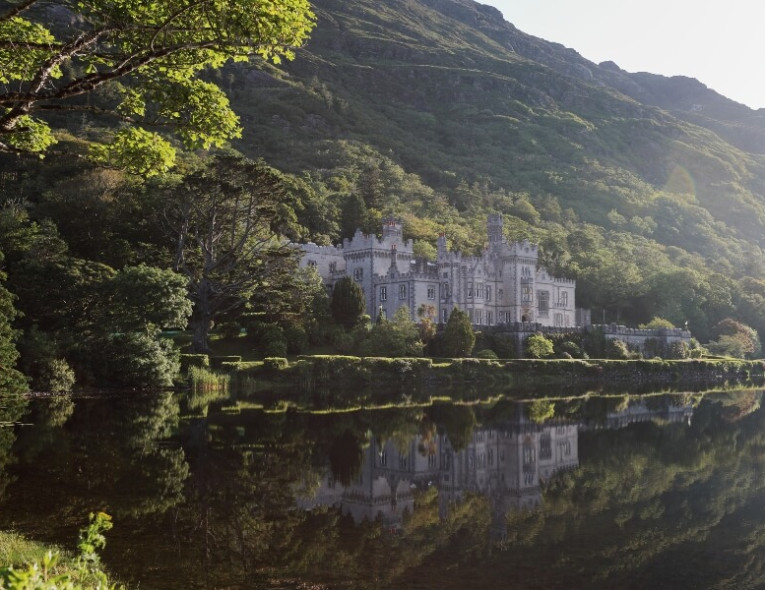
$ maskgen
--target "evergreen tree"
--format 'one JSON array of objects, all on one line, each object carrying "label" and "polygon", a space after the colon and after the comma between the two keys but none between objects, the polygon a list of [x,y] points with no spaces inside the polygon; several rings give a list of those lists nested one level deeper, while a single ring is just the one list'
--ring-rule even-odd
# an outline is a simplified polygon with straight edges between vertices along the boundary
[{"label": "evergreen tree", "polygon": [[357,229],[364,229],[367,218],[367,207],[362,197],[357,194],[350,194],[343,203],[341,214],[341,227],[342,237],[347,238],[352,238]]},{"label": "evergreen tree", "polygon": [[366,306],[363,292],[360,286],[350,277],[344,277],[335,284],[330,305],[332,316],[336,323],[348,329],[350,329],[359,324],[365,312]]},{"label": "evergreen tree", "polygon": [[[7,393],[16,393],[26,391],[27,387],[25,377],[14,367],[19,355],[15,345],[16,332],[10,324],[17,313],[13,306],[13,295],[0,284],[0,394]],[[5,274],[0,271],[0,281],[5,280]],[[0,254],[0,262],[2,259],[2,254]]]},{"label": "evergreen tree", "polygon": [[454,307],[451,313],[445,328],[443,339],[443,350],[445,355],[449,357],[465,357],[470,355],[473,349],[475,342],[475,334],[473,330],[469,319],[466,313]]}]

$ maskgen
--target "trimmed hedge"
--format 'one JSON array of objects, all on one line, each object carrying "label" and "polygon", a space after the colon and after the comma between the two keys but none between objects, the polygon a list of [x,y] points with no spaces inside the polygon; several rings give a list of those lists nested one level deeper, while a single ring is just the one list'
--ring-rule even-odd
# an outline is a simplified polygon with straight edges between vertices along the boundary
[{"label": "trimmed hedge", "polygon": [[228,363],[241,362],[242,358],[240,355],[229,355],[227,356],[214,356],[210,357],[210,364],[212,368],[221,368],[223,363]]},{"label": "trimmed hedge", "polygon": [[181,369],[181,373],[185,375],[188,371],[189,367],[206,368],[210,368],[210,360],[208,354],[181,354],[180,357]]},{"label": "trimmed hedge", "polygon": [[509,390],[522,390],[533,395],[535,388],[553,385],[562,389],[595,387],[604,389],[629,387],[652,388],[681,384],[688,389],[719,386],[732,382],[747,382],[765,379],[765,361],[687,359],[683,360],[636,360],[526,359],[496,360],[471,358],[455,359],[405,358],[359,357],[335,355],[299,356],[297,362],[290,363],[283,357],[271,357],[255,362],[223,362],[222,368],[238,377],[255,379],[265,387],[290,392],[290,403],[312,408],[368,406],[396,403],[428,403],[433,395],[446,395],[467,401],[485,399]]}]

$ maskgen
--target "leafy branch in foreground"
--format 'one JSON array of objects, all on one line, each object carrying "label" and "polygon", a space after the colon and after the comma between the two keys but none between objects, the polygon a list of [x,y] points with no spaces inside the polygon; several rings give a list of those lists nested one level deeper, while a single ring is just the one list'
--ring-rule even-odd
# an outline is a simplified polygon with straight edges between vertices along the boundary
[{"label": "leafy branch in foreground", "polygon": [[[219,146],[241,133],[237,116],[231,110],[227,97],[217,86],[198,78],[205,69],[220,69],[227,61],[246,61],[252,54],[275,63],[295,57],[291,48],[304,44],[315,22],[307,0],[160,0],[138,3],[125,0],[65,0],[52,7],[39,0],[17,0],[0,4],[0,152],[44,154],[56,141],[49,120],[52,115],[73,114],[93,121],[109,116],[124,124],[108,142],[92,142],[90,156],[100,162],[149,175],[173,165],[175,152],[170,143],[148,128],[172,127],[188,148]],[[83,100],[92,94],[96,100]]]},{"label": "leafy branch in foreground", "polygon": [[111,516],[102,512],[89,515],[89,524],[80,530],[78,544],[79,555],[73,560],[68,562],[61,561],[60,553],[49,550],[40,561],[33,561],[17,567],[11,565],[0,568],[0,588],[10,590],[88,590],[92,589],[109,590],[119,588],[116,584],[110,583],[106,574],[101,568],[97,551],[105,546],[106,540],[103,533],[112,528]]}]

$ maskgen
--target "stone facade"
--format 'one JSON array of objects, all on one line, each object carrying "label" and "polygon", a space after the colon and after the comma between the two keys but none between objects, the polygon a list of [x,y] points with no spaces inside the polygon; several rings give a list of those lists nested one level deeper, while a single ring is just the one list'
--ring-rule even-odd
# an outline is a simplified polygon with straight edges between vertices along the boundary
[{"label": "stone facade", "polygon": [[502,216],[492,214],[488,221],[489,246],[480,257],[472,257],[448,250],[444,235],[438,238],[436,262],[414,258],[412,240],[404,240],[401,220],[388,219],[383,223],[382,238],[365,235],[358,230],[352,239],[346,239],[341,246],[321,247],[311,243],[302,246],[301,266],[314,266],[329,288],[342,276],[349,276],[359,283],[365,294],[368,314],[375,319],[381,314],[390,318],[402,306],[407,308],[412,319],[418,322],[418,311],[423,307],[438,322],[445,323],[454,307],[466,312],[475,326],[500,326],[521,322],[546,327],[575,327],[577,320],[575,305],[575,281],[553,277],[545,269],[538,266],[538,247],[528,241],[509,243],[504,240]]}]

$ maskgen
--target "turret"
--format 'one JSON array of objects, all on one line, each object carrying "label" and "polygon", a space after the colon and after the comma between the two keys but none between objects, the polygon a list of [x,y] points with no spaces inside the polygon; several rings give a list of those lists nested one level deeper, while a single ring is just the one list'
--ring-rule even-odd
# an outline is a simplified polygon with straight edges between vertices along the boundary
[{"label": "turret", "polygon": [[401,220],[390,217],[383,220],[382,235],[384,241],[388,237],[401,240],[403,233],[403,225]]},{"label": "turret", "polygon": [[440,232],[437,242],[437,254],[439,258],[447,253],[447,244],[445,234],[444,232]]},{"label": "turret", "polygon": [[391,245],[390,264],[389,272],[398,272],[397,263],[397,247],[395,243]]},{"label": "turret", "polygon": [[487,226],[489,242],[489,248],[496,247],[503,243],[503,219],[501,215],[497,214],[489,214],[488,219]]}]

